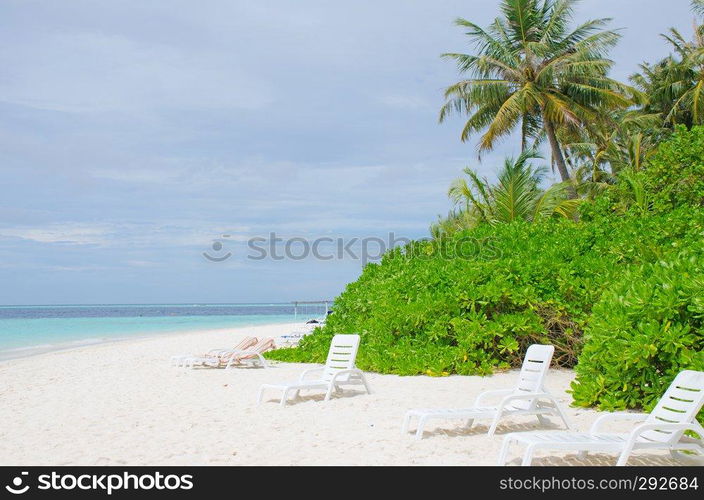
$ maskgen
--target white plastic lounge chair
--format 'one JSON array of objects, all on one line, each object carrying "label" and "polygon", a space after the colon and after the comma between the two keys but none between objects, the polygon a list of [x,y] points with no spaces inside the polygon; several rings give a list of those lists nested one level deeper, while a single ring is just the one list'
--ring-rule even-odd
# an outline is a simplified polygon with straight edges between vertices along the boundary
[{"label": "white plastic lounge chair", "polygon": [[[412,417],[418,419],[415,435],[415,439],[422,439],[425,425],[429,419],[459,419],[467,421],[467,427],[471,427],[475,419],[489,419],[493,420],[488,432],[490,436],[494,435],[499,422],[502,417],[512,415],[533,415],[537,417],[541,424],[546,424],[545,415],[555,415],[560,417],[568,429],[572,426],[555,398],[544,388],[544,380],[549,368],[554,350],[554,345],[535,345],[528,347],[516,386],[512,389],[488,391],[479,395],[476,399],[473,407],[462,409],[412,409],[406,413],[402,427],[402,433],[407,434]],[[503,396],[497,406],[484,406],[486,398],[492,397]]]},{"label": "white plastic lounge chair", "polygon": [[229,354],[229,358],[227,361],[226,370],[236,366],[244,364],[256,365],[257,364],[266,369],[268,366],[264,357],[263,358],[263,353],[273,350],[276,346],[273,338],[264,338],[259,340],[256,344],[246,349],[233,352]]},{"label": "white plastic lounge chair", "polygon": [[196,365],[201,365],[218,366],[222,363],[227,363],[230,355],[234,352],[245,350],[255,345],[258,341],[256,337],[248,336],[241,340],[238,344],[231,348],[222,348],[212,349],[205,354],[197,355],[176,355],[171,357],[171,364],[175,366],[192,367]]},{"label": "white plastic lounge chair", "polygon": [[[276,384],[265,384],[261,386],[258,397],[258,405],[262,400],[264,389],[279,389],[282,393],[280,402],[281,406],[285,406],[289,393],[293,391],[295,399],[301,390],[316,389],[326,391],[325,401],[329,400],[333,391],[341,391],[340,385],[364,385],[367,394],[371,392],[363,372],[355,367],[355,361],[360,339],[359,335],[335,335],[332,340],[325,366],[306,370],[302,373],[298,381]],[[315,372],[321,372],[318,378],[306,380],[306,376]]]},{"label": "white plastic lounge chair", "polygon": [[[570,450],[580,452],[580,456],[585,457],[588,451],[619,453],[617,466],[625,466],[632,451],[647,449],[667,449],[677,458],[680,450],[690,450],[704,452],[704,428],[697,422],[696,418],[704,402],[704,372],[686,370],[678,374],[656,406],[649,414],[625,413],[612,413],[603,415],[595,421],[588,433],[566,432],[539,432],[511,433],[505,437],[499,458],[499,465],[505,464],[510,444],[519,443],[526,445],[522,465],[526,466],[531,464],[532,456],[536,449]],[[644,422],[636,427],[628,434],[602,433],[600,428],[606,421],[629,420]],[[693,431],[700,436],[699,441],[682,434],[688,430]]]}]

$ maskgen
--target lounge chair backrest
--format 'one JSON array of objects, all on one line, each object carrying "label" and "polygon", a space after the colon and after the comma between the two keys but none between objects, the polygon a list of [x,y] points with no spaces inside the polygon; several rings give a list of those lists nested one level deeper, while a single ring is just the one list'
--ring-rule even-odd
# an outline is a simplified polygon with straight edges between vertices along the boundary
[{"label": "lounge chair backrest", "polygon": [[259,342],[248,350],[253,352],[262,353],[275,348],[275,343],[273,338],[264,338],[259,340]]},{"label": "lounge chair backrest", "polygon": [[247,336],[238,343],[233,349],[234,350],[244,350],[249,348],[256,344],[258,341],[257,337]]},{"label": "lounge chair backrest", "polygon": [[[651,424],[664,423],[685,423],[694,421],[704,404],[704,372],[685,370],[678,374],[650,414],[646,422]],[[647,441],[660,442],[675,442],[680,441],[683,431],[675,432],[655,429],[641,434],[641,438]]]},{"label": "lounge chair backrest", "polygon": [[248,336],[243,339],[231,349],[221,350],[216,350],[219,352],[212,354],[208,354],[204,356],[214,356],[218,358],[222,361],[227,361],[233,354],[235,352],[248,349],[259,341],[256,337]]},{"label": "lounge chair backrest", "polygon": [[[554,351],[554,346],[534,344],[527,349],[521,369],[518,382],[513,391],[518,394],[540,392],[544,391],[544,381],[550,366]],[[533,399],[515,401],[512,405],[517,408],[526,410],[534,408],[537,401]]]},{"label": "lounge chair backrest", "polygon": [[340,334],[334,336],[332,340],[322,377],[322,380],[329,382],[336,373],[342,370],[346,370],[355,368],[355,361],[360,341],[359,335],[353,334]]},{"label": "lounge chair backrest", "polygon": [[257,341],[256,344],[233,354],[233,358],[236,360],[241,360],[245,359],[258,358],[257,354],[262,354],[271,350],[275,349],[275,342],[273,338],[262,338]]}]

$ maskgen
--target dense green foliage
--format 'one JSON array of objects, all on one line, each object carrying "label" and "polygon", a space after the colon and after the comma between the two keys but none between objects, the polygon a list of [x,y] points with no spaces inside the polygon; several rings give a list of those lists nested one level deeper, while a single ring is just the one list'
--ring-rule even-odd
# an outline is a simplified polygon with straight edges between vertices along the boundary
[{"label": "dense green foliage", "polygon": [[596,216],[620,215],[627,213],[644,215],[651,212],[666,213],[677,207],[691,207],[695,208],[704,206],[704,126],[696,126],[689,130],[679,125],[666,141],[661,142],[641,171],[629,168],[622,171],[616,176],[613,183],[590,203],[584,203],[580,206],[582,220],[590,220]]},{"label": "dense green foliage", "polygon": [[[573,386],[575,403],[585,406],[597,405],[608,410],[636,407],[652,408],[677,373],[683,369],[704,370],[704,256],[701,243],[697,241],[694,245],[681,244],[688,249],[673,254],[666,259],[631,267],[614,285],[609,286],[595,306],[585,333],[586,342],[577,367],[577,379]],[[691,233],[693,238],[702,238],[703,233],[701,227]]]},{"label": "dense green foliage", "polygon": [[324,362],[331,335],[341,332],[359,332],[363,339],[358,360],[359,368],[385,373],[411,374],[488,373],[494,369],[517,365],[527,344],[546,341],[556,345],[556,362],[564,366],[573,366],[582,347],[582,332],[589,327],[593,304],[599,303],[604,293],[633,269],[667,260],[681,250],[680,245],[698,246],[704,226],[704,211],[681,210],[667,214],[602,218],[580,223],[555,219],[535,226],[522,222],[493,226],[485,225],[444,240],[416,242],[403,250],[398,249],[385,255],[381,263],[368,265],[358,280],[350,284],[336,300],[335,311],[324,328],[303,340],[299,348],[279,350],[271,355],[276,360]]},{"label": "dense green foliage", "polygon": [[670,210],[674,207],[686,205],[704,206],[704,126],[695,127],[688,131],[684,126],[679,126],[669,140],[661,144],[656,152],[648,163],[646,173],[650,191],[655,193],[654,200],[655,209],[663,211]]}]

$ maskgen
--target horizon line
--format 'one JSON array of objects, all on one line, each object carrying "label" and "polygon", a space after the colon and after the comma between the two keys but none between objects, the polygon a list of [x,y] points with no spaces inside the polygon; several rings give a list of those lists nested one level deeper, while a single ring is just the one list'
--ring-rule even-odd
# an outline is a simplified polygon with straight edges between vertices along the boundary
[{"label": "horizon line", "polygon": [[0,308],[17,307],[83,307],[106,306],[209,306],[213,305],[217,306],[222,305],[293,305],[297,304],[332,303],[335,299],[326,299],[328,300],[310,301],[292,301],[278,302],[274,301],[262,302],[188,302],[177,303],[175,302],[147,303],[86,303],[64,304],[0,304]]}]

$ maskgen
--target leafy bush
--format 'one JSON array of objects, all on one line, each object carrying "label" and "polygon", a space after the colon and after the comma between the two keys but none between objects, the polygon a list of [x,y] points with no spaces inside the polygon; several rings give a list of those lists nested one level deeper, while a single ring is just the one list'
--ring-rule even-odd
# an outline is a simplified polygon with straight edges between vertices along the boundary
[{"label": "leafy bush", "polygon": [[704,206],[704,126],[695,127],[688,131],[684,126],[680,126],[660,144],[654,155],[647,160],[645,169],[635,171],[630,168],[619,171],[616,177],[617,182],[609,186],[592,202],[580,204],[581,220],[588,221],[601,217],[620,216],[625,214],[642,215],[649,212],[666,213],[677,207],[691,206],[696,207]]},{"label": "leafy bush", "polygon": [[584,406],[596,406],[609,410],[643,407],[651,409],[680,370],[689,369],[704,370],[704,247],[696,244],[696,252],[689,250],[665,260],[634,266],[622,275],[619,281],[607,290],[595,306],[585,332],[586,343],[576,368],[577,378],[572,385],[575,403]]},{"label": "leafy bush", "polygon": [[[356,282],[350,283],[335,303],[335,311],[324,328],[303,339],[299,348],[278,350],[269,355],[276,360],[323,362],[333,333],[360,333],[363,339],[357,363],[360,368],[384,373],[441,375],[453,373],[466,374],[484,374],[519,364],[526,346],[537,341],[556,344],[556,364],[573,367],[582,349],[582,333],[590,324],[593,304],[600,303],[605,290],[642,266],[671,261],[681,250],[700,244],[704,211],[682,209],[671,213],[646,216],[605,217],[595,216],[588,222],[553,220],[535,225],[520,222],[494,226],[484,225],[442,241],[416,242],[386,254],[380,264],[369,264]],[[687,310],[680,322],[695,321],[693,312]]]},{"label": "leafy bush", "polygon": [[685,205],[691,205],[700,206],[704,205],[704,126],[695,127],[690,130],[683,126],[679,126],[668,140],[660,144],[656,153],[648,162],[645,172],[649,181],[649,188],[655,196],[655,208],[662,211],[667,211]]}]

